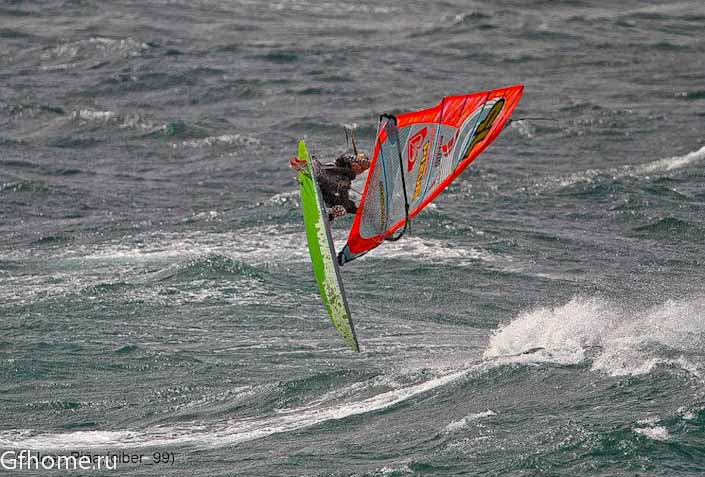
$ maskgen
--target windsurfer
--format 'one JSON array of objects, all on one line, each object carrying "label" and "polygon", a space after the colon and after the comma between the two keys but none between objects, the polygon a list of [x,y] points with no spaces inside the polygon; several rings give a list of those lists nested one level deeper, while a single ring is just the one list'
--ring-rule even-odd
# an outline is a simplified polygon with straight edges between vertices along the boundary
[{"label": "windsurfer", "polygon": [[[370,167],[370,160],[364,152],[349,152],[341,155],[332,163],[323,164],[313,155],[312,160],[312,167],[323,197],[324,201],[329,208],[327,209],[329,220],[341,217],[347,213],[355,214],[358,206],[348,197],[352,181]],[[300,171],[306,166],[306,162],[294,156],[290,161],[289,166],[296,171]]]}]

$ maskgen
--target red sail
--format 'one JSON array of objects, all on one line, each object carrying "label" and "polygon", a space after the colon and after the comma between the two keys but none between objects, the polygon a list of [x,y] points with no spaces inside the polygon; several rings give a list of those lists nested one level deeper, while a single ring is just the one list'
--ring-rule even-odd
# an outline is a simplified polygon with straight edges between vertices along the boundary
[{"label": "red sail", "polygon": [[361,201],[345,246],[340,257],[342,263],[349,261],[376,247],[404,226],[407,220],[405,198],[408,203],[408,218],[414,217],[454,180],[499,134],[520,100],[524,86],[517,86],[445,98],[433,108],[402,114],[396,117],[396,132],[390,137],[388,119],[383,117],[380,122],[372,159]]}]

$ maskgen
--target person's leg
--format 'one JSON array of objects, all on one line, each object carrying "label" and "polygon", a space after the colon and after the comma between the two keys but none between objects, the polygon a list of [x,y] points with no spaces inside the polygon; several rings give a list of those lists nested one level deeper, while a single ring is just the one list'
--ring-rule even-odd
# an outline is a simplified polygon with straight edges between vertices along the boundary
[{"label": "person's leg", "polygon": [[327,210],[329,221],[332,221],[337,218],[344,216],[346,212],[345,208],[341,205],[336,205],[332,207],[327,209]]},{"label": "person's leg", "polygon": [[355,214],[357,211],[357,207],[354,201],[351,200],[349,196],[349,189],[350,187],[348,183],[347,187],[340,188],[339,191],[337,204],[342,205],[345,209],[347,213]]},{"label": "person's leg", "polygon": [[357,212],[357,207],[355,203],[351,200],[352,199],[346,198],[341,201],[341,205],[343,206],[347,213],[356,214]]},{"label": "person's leg", "polygon": [[324,201],[327,207],[327,211],[328,215],[330,221],[343,216],[346,212],[346,208],[341,197],[331,192],[324,187],[321,190]]}]

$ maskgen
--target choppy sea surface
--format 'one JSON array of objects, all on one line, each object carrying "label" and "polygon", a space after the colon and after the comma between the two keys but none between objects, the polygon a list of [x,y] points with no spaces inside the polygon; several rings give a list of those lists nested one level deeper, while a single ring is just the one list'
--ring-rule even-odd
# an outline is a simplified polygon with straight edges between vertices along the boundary
[{"label": "choppy sea surface", "polygon": [[[146,462],[119,465],[119,475],[218,476],[451,476],[697,476],[705,474],[705,11],[703,1],[360,1],[163,0],[159,1],[13,0],[0,5],[0,451],[144,453]],[[378,114],[432,107],[442,96],[523,83],[526,91],[514,117],[549,117],[556,121],[516,120],[459,179],[414,221],[411,234],[344,267],[343,275],[363,353],[350,353],[330,324],[319,298],[308,258],[296,182],[286,164],[301,137],[320,158],[331,158],[345,148],[344,124],[357,123],[361,146],[372,147]],[[350,218],[335,224],[334,237],[342,245]],[[174,462],[156,463],[153,452],[172,454]],[[21,475],[48,475],[34,469]]]}]

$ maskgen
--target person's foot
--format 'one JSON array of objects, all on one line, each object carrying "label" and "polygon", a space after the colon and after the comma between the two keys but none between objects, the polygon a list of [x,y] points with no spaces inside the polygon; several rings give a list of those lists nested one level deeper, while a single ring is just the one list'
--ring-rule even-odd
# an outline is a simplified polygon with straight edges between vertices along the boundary
[{"label": "person's foot", "polygon": [[337,205],[327,210],[328,214],[329,221],[332,221],[337,218],[344,216],[346,212],[345,208],[341,205]]},{"label": "person's foot", "polygon": [[307,163],[297,157],[292,157],[289,163],[289,166],[294,170],[298,172],[302,171],[306,166]]}]

